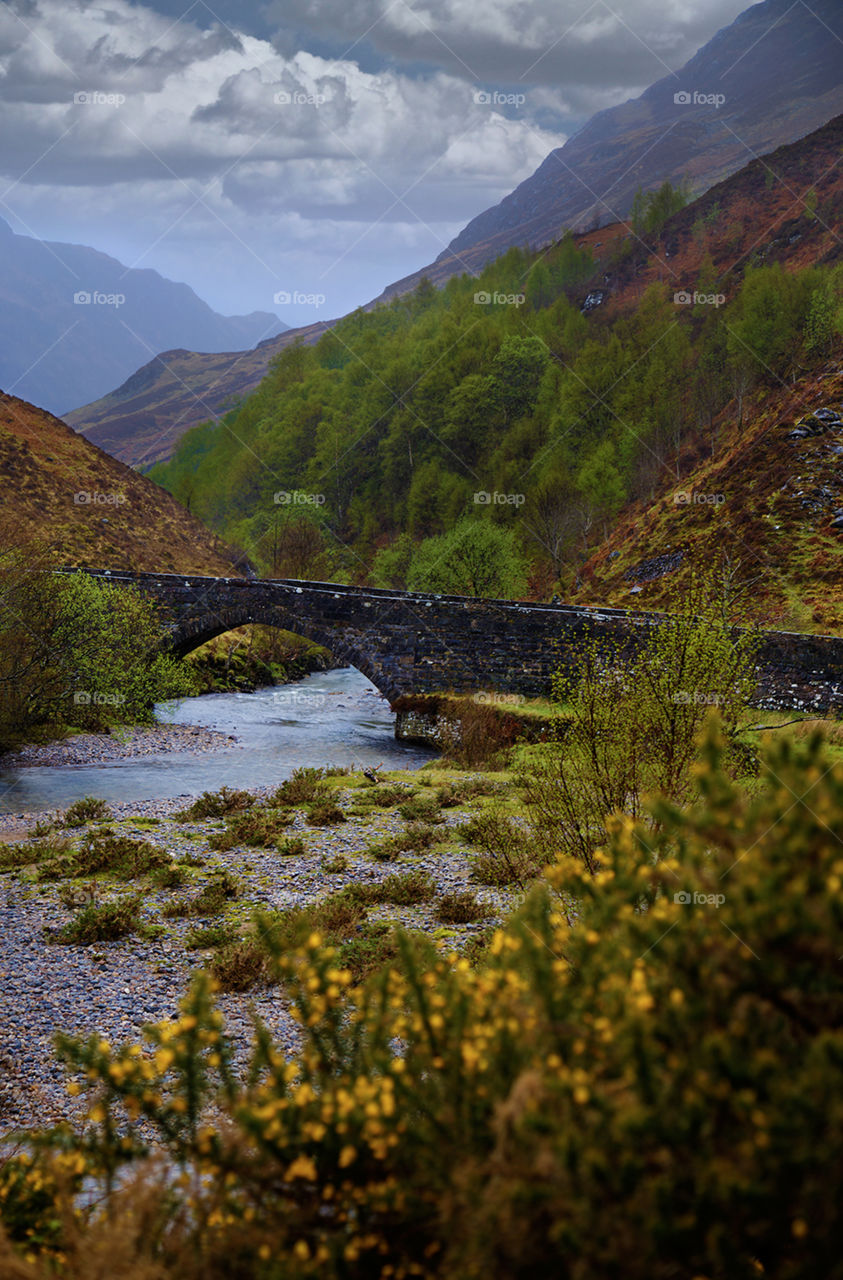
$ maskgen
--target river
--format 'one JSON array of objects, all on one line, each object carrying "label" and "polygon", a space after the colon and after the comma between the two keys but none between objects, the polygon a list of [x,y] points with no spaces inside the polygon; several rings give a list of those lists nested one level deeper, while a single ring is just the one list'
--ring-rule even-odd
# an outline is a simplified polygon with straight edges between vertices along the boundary
[{"label": "river", "polygon": [[0,773],[0,813],[36,812],[67,805],[88,794],[112,803],[148,801],[215,790],[223,785],[252,788],[277,784],[301,766],[343,765],[357,769],[382,763],[385,769],[415,769],[435,755],[425,748],[401,744],[394,739],[394,715],[375,687],[356,668],[343,668],[313,675],[288,685],[261,689],[254,693],[216,693],[156,706],[159,722],[196,725],[234,735],[238,742],[210,751],[168,751],[94,765],[49,767],[36,766]]}]

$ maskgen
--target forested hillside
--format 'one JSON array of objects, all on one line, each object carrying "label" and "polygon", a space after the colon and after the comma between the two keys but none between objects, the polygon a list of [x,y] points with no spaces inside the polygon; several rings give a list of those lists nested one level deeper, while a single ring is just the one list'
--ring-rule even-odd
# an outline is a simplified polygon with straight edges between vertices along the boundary
[{"label": "forested hillside", "polygon": [[[440,292],[425,282],[412,294],[342,321],[315,346],[284,351],[258,390],[221,424],[196,428],[185,437],[171,463],[152,473],[194,512],[248,551],[262,572],[443,589],[540,595],[576,589],[579,569],[608,538],[621,511],[649,505],[748,428],[766,395],[818,373],[836,348],[843,314],[843,270],[838,264],[839,179],[826,157],[839,142],[839,120],[804,142],[775,154],[775,172],[790,179],[771,186],[762,160],[683,210],[681,195],[668,186],[638,201],[629,228],[611,228],[578,239],[568,234],[542,254],[511,250],[476,278],[452,279]],[[468,562],[473,554],[489,570],[479,583]],[[800,404],[791,397],[787,410],[798,418]]]}]

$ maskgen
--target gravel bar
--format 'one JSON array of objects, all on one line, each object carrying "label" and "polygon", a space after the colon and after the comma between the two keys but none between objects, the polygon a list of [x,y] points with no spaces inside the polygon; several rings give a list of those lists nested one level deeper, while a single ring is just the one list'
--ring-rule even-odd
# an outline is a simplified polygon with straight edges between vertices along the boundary
[{"label": "gravel bar", "polygon": [[[54,1056],[52,1038],[58,1029],[77,1036],[95,1033],[115,1044],[140,1041],[143,1025],[174,1016],[192,975],[213,953],[187,950],[184,939],[188,929],[211,921],[162,918],[161,908],[175,896],[196,892],[220,868],[232,872],[243,889],[224,914],[225,922],[246,928],[255,908],[277,910],[310,903],[352,882],[369,882],[416,868],[430,872],[438,894],[470,888],[488,907],[489,917],[477,924],[442,927],[436,918],[434,901],[408,907],[380,905],[369,908],[369,920],[383,919],[430,932],[450,948],[499,921],[515,904],[516,893],[472,884],[470,851],[447,832],[467,815],[448,809],[441,827],[448,848],[402,855],[397,862],[377,863],[366,851],[368,846],[405,830],[406,824],[394,810],[379,811],[327,828],[308,826],[303,810],[296,810],[287,834],[302,837],[306,848],[304,856],[279,856],[274,849],[239,847],[227,852],[210,850],[207,837],[222,826],[220,821],[180,822],[172,817],[192,796],[110,806],[120,831],[165,849],[174,860],[189,853],[207,860],[182,890],[143,887],[142,921],[165,928],[154,939],[136,936],[87,946],[67,946],[50,940],[75,912],[62,898],[62,885],[80,886],[80,881],[39,881],[13,870],[0,874],[0,1136],[65,1119],[78,1124],[84,1115],[85,1100],[67,1095],[65,1072]],[[281,985],[218,996],[240,1068],[247,1063],[252,1043],[252,1013],[257,1013],[287,1053],[295,1053],[299,1034]],[[0,817],[0,841],[28,836],[36,822],[48,820],[49,814]],[[133,891],[131,884],[101,881],[101,898]],[[347,871],[326,873],[322,862],[339,854],[347,856]],[[341,790],[337,797],[344,808],[355,793]],[[67,833],[73,837],[85,835],[85,828]]]}]

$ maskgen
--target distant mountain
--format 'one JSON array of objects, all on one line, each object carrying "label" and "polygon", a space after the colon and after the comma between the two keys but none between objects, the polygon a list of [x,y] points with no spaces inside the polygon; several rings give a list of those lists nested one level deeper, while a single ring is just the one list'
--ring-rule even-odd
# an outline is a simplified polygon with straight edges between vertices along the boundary
[{"label": "distant mountain", "polygon": [[266,374],[271,359],[287,346],[299,341],[307,346],[317,341],[333,322],[319,322],[302,328],[290,329],[248,351],[230,351],[219,354],[204,354],[181,349],[164,351],[127,378],[126,382],[108,395],[65,416],[67,422],[109,453],[135,467],[146,468],[171,456],[177,442],[188,429],[200,423],[216,419],[256,387]]},{"label": "distant mountain", "polygon": [[766,0],[744,11],[730,26],[719,31],[679,72],[662,78],[636,99],[597,114],[562,147],[551,152],[536,171],[498,204],[475,217],[432,264],[386,288],[381,300],[412,290],[425,275],[438,285],[456,273],[473,272],[514,245],[538,247],[557,239],[563,228],[585,229],[593,224],[609,224],[627,215],[638,186],[647,191],[667,180],[686,183],[697,195],[762,154],[801,137],[843,111],[843,6],[839,0],[817,0],[808,5],[790,0]]},{"label": "distant mountain", "polygon": [[4,513],[16,539],[25,544],[32,537],[50,545],[55,563],[71,566],[236,576],[236,554],[165,491],[90,443],[52,415],[20,399],[0,393],[0,478],[4,493],[15,497],[4,504]]},{"label": "distant mountain", "polygon": [[89,247],[42,241],[17,234],[0,218],[0,386],[59,414],[102,396],[159,351],[178,346],[213,352],[251,346],[288,328],[269,311],[229,317],[217,314],[185,284],[167,280],[154,270],[127,268],[117,260]]},{"label": "distant mountain", "polygon": [[[767,0],[750,8],[711,39],[680,72],[660,80],[637,99],[598,114],[574,138],[548,156],[536,172],[498,205],[475,218],[434,263],[391,285],[364,310],[414,289],[425,276],[439,286],[454,275],[475,271],[513,245],[543,245],[557,239],[562,228],[611,223],[627,214],[637,186],[650,190],[666,179],[688,182],[694,194],[702,192],[774,148],[798,140],[843,111],[843,8],[839,0],[817,0],[809,6],[790,0]],[[271,357],[292,341],[314,342],[333,321],[294,330],[261,344],[255,351],[212,356],[173,350],[150,362],[118,390],[67,415],[68,422],[134,466],[168,458],[181,434],[198,423],[219,418],[227,406],[254,390],[266,372]],[[712,93],[726,99],[719,106],[699,100]]]}]

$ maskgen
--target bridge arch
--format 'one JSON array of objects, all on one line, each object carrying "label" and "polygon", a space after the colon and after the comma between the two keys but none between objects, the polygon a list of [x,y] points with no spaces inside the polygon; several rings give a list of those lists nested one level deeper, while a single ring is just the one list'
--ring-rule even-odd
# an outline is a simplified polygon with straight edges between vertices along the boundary
[{"label": "bridge arch", "polygon": [[400,691],[393,688],[389,675],[375,657],[362,646],[354,643],[340,628],[322,625],[308,616],[304,610],[285,609],[277,604],[245,608],[235,607],[214,608],[213,613],[185,618],[173,624],[169,630],[169,648],[177,657],[184,657],[208,641],[235,629],[248,625],[263,625],[298,635],[327,649],[339,665],[356,667],[387,699],[393,700]]}]

